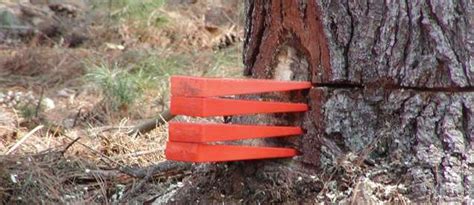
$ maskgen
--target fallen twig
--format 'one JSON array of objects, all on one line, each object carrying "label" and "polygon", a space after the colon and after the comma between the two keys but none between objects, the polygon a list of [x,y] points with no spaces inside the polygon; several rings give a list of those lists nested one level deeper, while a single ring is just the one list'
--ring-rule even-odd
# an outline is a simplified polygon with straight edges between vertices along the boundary
[{"label": "fallen twig", "polygon": [[78,141],[81,137],[78,137],[75,139],[70,143],[61,151],[63,155],[64,155],[64,154],[72,145]]},{"label": "fallen twig", "polygon": [[142,151],[130,153],[116,156],[110,158],[113,159],[128,157],[136,157],[140,156],[154,153],[162,151],[164,151],[164,148],[162,147],[158,147],[160,148],[144,151]]},{"label": "fallen twig", "polygon": [[134,136],[147,133],[159,126],[166,123],[167,122],[174,118],[175,116],[171,114],[169,110],[165,110],[165,111],[161,113],[159,117],[152,119],[145,120],[145,121],[135,126],[130,130],[128,131],[128,135],[130,136]]},{"label": "fallen twig", "polygon": [[148,171],[145,177],[135,186],[129,191],[124,194],[121,200],[123,202],[127,201],[129,197],[133,196],[136,192],[140,190],[149,179],[153,176],[151,170],[148,170]]},{"label": "fallen twig", "polygon": [[155,175],[160,173],[171,172],[183,172],[192,168],[192,163],[187,163],[168,161],[163,162],[140,169],[134,169],[127,166],[123,171],[128,174],[133,176],[143,178],[140,182],[129,191],[124,194],[121,200],[122,202],[127,201],[128,198],[131,197],[141,189],[147,181],[148,181]]},{"label": "fallen twig", "polygon": [[73,129],[75,127],[81,114],[82,108],[80,108],[77,113],[74,119],[72,127]]},{"label": "fallen twig", "polygon": [[170,161],[164,161],[157,164],[151,165],[147,167],[143,168],[139,168],[125,167],[121,168],[120,172],[121,171],[124,173],[137,178],[142,178],[146,177],[149,172],[152,176],[159,173],[174,171],[178,172],[180,171],[184,171],[188,170],[192,168],[192,164],[191,163],[187,163]]},{"label": "fallen twig", "polygon": [[[103,154],[95,150],[87,145],[77,141],[75,141],[79,144],[83,146],[101,157],[102,161],[104,159],[116,165],[118,170],[123,173],[136,178],[144,178],[150,170],[152,176],[158,173],[168,172],[173,171],[179,172],[180,171],[184,171],[188,170],[192,168],[192,164],[188,163],[169,161],[164,161],[157,164],[153,165],[143,168],[135,168],[126,166]],[[65,137],[71,140],[75,140],[67,135],[64,135]]]},{"label": "fallen twig", "polygon": [[131,126],[104,126],[102,127],[98,127],[91,129],[92,135],[98,135],[98,134],[110,131],[119,130],[120,133],[120,130],[124,130],[131,129]]},{"label": "fallen twig", "polygon": [[40,96],[39,100],[35,109],[35,117],[38,117],[39,111],[41,107],[41,104],[43,100],[44,94],[44,87],[41,88]]},{"label": "fallen twig", "polygon": [[36,127],[24,136],[13,146],[5,153],[7,155],[13,152],[14,151],[30,137],[36,132],[44,127],[44,125],[40,125]]},{"label": "fallen twig", "polygon": [[[112,167],[110,164],[111,163],[115,164],[117,166],[121,167],[125,167],[124,165],[112,159],[100,152],[96,150],[85,144],[78,141],[75,141],[79,144],[91,151],[95,154],[99,155],[101,158],[101,160],[109,166]],[[75,140],[75,139],[65,134],[64,135],[65,137],[71,140]]]}]

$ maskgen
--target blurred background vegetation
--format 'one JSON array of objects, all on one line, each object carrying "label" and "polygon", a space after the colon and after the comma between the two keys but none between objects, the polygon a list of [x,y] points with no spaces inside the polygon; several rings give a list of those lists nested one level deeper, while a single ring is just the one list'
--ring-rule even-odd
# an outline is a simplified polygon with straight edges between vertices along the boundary
[{"label": "blurred background vegetation", "polygon": [[[167,139],[166,124],[147,134],[137,137],[128,137],[127,130],[145,119],[156,118],[167,109],[169,97],[168,80],[171,75],[214,76],[223,77],[242,77],[243,4],[237,0],[25,0],[2,0],[0,4],[0,203],[38,202],[47,203],[93,201],[98,202],[111,201],[121,191],[116,186],[130,187],[134,185],[132,181],[123,181],[113,178],[110,184],[100,182],[98,186],[76,182],[78,178],[98,181],[83,170],[106,170],[113,166],[130,166],[143,167],[163,161],[163,148]],[[170,186],[166,183],[150,183],[149,186]],[[194,120],[189,118],[177,118],[182,121]],[[65,155],[54,155],[59,151]],[[64,185],[63,180],[72,181]],[[92,187],[84,192],[84,187]]]}]

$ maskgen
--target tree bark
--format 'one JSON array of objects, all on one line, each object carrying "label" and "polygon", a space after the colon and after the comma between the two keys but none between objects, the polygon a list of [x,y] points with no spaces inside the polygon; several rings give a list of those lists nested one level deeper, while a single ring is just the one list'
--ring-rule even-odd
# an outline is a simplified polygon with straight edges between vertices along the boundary
[{"label": "tree bark", "polygon": [[[415,1],[276,0],[272,1],[256,0],[247,0],[245,8],[246,23],[243,60],[245,67],[245,74],[254,78],[307,81],[311,81],[313,85],[309,92],[294,93],[281,95],[273,94],[258,96],[286,101],[308,102],[311,110],[303,114],[285,114],[235,118],[234,122],[297,125],[302,126],[307,132],[299,138],[251,141],[252,144],[295,146],[302,154],[290,160],[280,160],[264,162],[243,162],[214,166],[194,178],[195,186],[210,186],[216,189],[205,189],[202,194],[193,187],[176,195],[191,201],[287,202],[313,202],[317,201],[360,202],[374,200],[368,197],[363,189],[374,184],[398,187],[397,196],[375,196],[376,200],[371,202],[393,202],[403,200],[415,202],[457,202],[472,203],[474,199],[474,58],[474,4],[468,0],[450,1],[437,0]],[[340,191],[342,197],[329,197],[327,193],[336,193]],[[196,191],[193,197],[187,196],[192,190]]]}]

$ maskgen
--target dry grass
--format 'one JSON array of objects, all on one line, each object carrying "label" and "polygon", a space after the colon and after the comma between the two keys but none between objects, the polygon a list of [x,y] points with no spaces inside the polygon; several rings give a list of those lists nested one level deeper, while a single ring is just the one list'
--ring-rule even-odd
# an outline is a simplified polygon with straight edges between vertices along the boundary
[{"label": "dry grass", "polygon": [[[2,167],[0,171],[3,190],[0,191],[0,196],[2,203],[36,203],[40,202],[57,203],[64,203],[80,199],[86,201],[91,197],[98,198],[107,196],[100,190],[102,184],[87,184],[73,183],[80,180],[87,175],[86,170],[95,169],[93,165],[86,164],[83,160],[77,159],[70,159],[62,157],[61,153],[48,151],[48,152],[25,156],[14,156],[2,157],[0,163]],[[95,193],[85,193],[85,187],[94,187],[100,191]]]},{"label": "dry grass", "polygon": [[89,51],[84,49],[77,49],[73,50],[43,47],[18,47],[2,50],[6,54],[0,60],[1,69],[0,82],[3,86],[16,86],[31,87],[40,85],[53,86],[59,85],[63,86],[71,81],[83,75],[85,71],[83,64],[82,59],[86,58],[92,54]]},{"label": "dry grass", "polygon": [[[241,76],[241,48],[238,44],[222,50],[213,50],[213,45],[230,30],[237,31],[242,28],[236,19],[221,27],[209,29],[202,17],[209,7],[204,1],[188,6],[167,6],[157,0],[135,1],[119,0],[111,4],[94,5],[91,11],[95,23],[83,31],[92,38],[77,49],[63,47],[61,43],[53,41],[43,45],[27,43],[8,46],[0,45],[0,92],[32,92],[36,98],[44,97],[54,101],[54,108],[36,111],[35,115],[23,116],[20,108],[0,104],[0,203],[109,203],[118,201],[123,194],[133,188],[139,180],[119,172],[118,167],[144,167],[164,161],[163,151],[167,137],[167,125],[162,126],[149,133],[136,137],[129,137],[126,133],[131,125],[138,123],[141,119],[153,117],[168,107],[168,77],[175,74],[205,76]],[[144,186],[150,189],[129,200],[142,202],[164,190],[173,182],[172,178],[155,178]],[[93,80],[89,77],[97,77],[97,71],[102,67],[106,77],[123,74],[106,82],[101,78]],[[137,86],[135,90],[127,90],[130,86],[104,84],[121,80]],[[115,109],[112,102],[117,95],[129,100],[122,101]],[[189,117],[176,120],[193,121]],[[38,125],[43,127],[32,132]]]}]

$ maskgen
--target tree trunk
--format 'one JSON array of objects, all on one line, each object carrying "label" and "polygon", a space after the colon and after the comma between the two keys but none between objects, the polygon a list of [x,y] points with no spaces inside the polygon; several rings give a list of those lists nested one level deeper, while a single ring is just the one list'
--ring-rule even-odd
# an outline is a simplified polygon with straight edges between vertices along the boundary
[{"label": "tree trunk", "polygon": [[296,125],[302,126],[306,131],[303,136],[287,139],[251,141],[252,144],[275,145],[284,145],[297,148],[302,154],[294,159],[235,163],[205,166],[189,180],[193,185],[179,191],[175,198],[184,201],[214,202],[218,201],[282,203],[327,201],[350,202],[462,202],[470,204],[474,199],[474,58],[474,4],[468,0],[450,1],[438,0],[406,1],[282,0],[267,1],[261,0],[246,0],[246,18],[244,53],[245,74],[253,78],[310,81],[315,85],[308,92],[294,93],[282,95],[268,94],[260,97],[289,101],[308,102],[311,110],[303,114],[285,114],[235,118],[233,122]]}]

